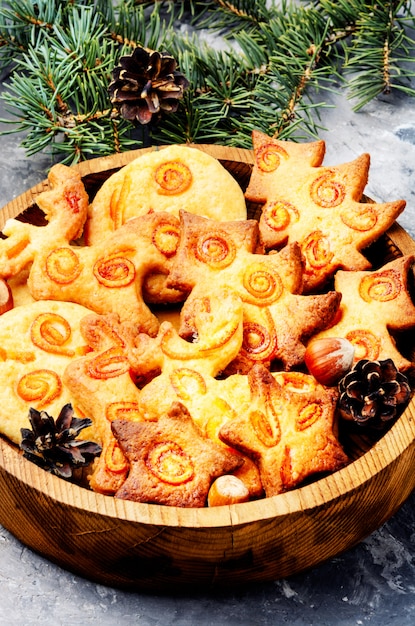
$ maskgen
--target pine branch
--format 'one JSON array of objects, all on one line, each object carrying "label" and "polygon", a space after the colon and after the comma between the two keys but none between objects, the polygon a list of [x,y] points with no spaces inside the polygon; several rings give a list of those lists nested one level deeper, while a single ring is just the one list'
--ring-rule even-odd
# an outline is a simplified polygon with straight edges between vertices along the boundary
[{"label": "pine branch", "polygon": [[380,94],[390,94],[393,89],[404,91],[410,95],[415,96],[415,89],[411,88],[411,79],[415,76],[415,72],[408,67],[415,59],[415,39],[406,32],[405,27],[415,29],[415,19],[408,14],[408,3],[401,0],[382,3],[371,2],[365,5],[365,12],[361,9],[357,22],[352,44],[348,52],[345,64],[345,72],[354,74],[349,84],[350,98],[355,100],[354,110],[359,110],[371,100]]},{"label": "pine branch", "polygon": [[[324,100],[312,101],[318,91],[335,90],[345,77],[350,77],[350,94],[359,109],[379,94],[401,90],[413,97],[411,60],[415,52],[414,25],[410,1],[390,2],[383,5],[361,0],[325,0],[297,3],[288,0],[272,3],[265,0],[198,0],[143,2],[135,0],[94,0],[92,7],[90,0],[21,0],[4,3],[0,1],[0,67],[11,74],[2,98],[9,113],[7,132],[24,132],[25,138],[22,144],[29,156],[41,150],[50,151],[67,163],[90,157],[157,143],[210,142],[251,148],[251,131],[257,129],[284,138],[298,139],[318,136],[319,112],[325,105]],[[176,112],[168,114],[163,111],[146,125],[134,124],[123,118],[111,102],[108,90],[113,71],[123,57],[142,47],[171,54],[189,83]],[[219,50],[204,43],[202,30],[207,27],[220,33],[222,45]]]}]

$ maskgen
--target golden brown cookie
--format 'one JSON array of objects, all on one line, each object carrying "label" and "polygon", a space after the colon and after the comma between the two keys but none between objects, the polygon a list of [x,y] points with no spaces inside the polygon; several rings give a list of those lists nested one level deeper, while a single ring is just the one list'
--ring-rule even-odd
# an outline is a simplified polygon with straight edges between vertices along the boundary
[{"label": "golden brown cookie", "polygon": [[376,271],[356,272],[338,271],[335,276],[335,288],[342,293],[342,301],[335,324],[315,336],[316,338],[325,337],[342,337],[348,339],[355,348],[355,362],[360,359],[379,360],[391,358],[399,370],[404,371],[414,364],[400,352],[392,335],[415,327],[415,307],[412,301],[409,289],[409,276],[415,260],[414,256],[408,255],[391,261]]},{"label": "golden brown cookie", "polygon": [[304,288],[307,293],[322,288],[337,269],[365,270],[370,268],[370,263],[360,252],[386,231],[404,209],[406,203],[402,200],[382,204],[363,202],[362,197],[368,178],[370,159],[369,154],[363,154],[354,161],[337,166],[329,167],[320,166],[317,146],[313,144],[294,144],[269,138],[264,133],[254,132],[253,139],[255,162],[251,179],[245,194],[248,200],[264,203],[260,220],[261,239],[267,249],[279,247],[289,242],[299,241],[305,260],[305,275]]},{"label": "golden brown cookie", "polygon": [[[76,302],[91,309],[100,314],[115,312],[122,318],[131,320],[142,330],[155,335],[159,323],[144,301],[144,292],[149,294],[152,301],[180,302],[185,295],[165,287],[165,277],[168,273],[171,260],[175,253],[179,237],[179,226],[177,218],[167,213],[150,213],[130,221],[107,239],[103,238],[94,246],[73,245],[73,240],[81,235],[88,209],[88,197],[80,177],[76,170],[62,165],[52,168],[49,178],[52,189],[39,194],[36,202],[44,211],[48,222],[46,226],[36,226],[16,219],[8,220],[3,231],[7,238],[0,242],[0,278],[12,278],[17,298],[23,302],[28,300],[23,283],[27,272],[27,284],[31,297],[35,300],[46,299]],[[162,277],[156,284],[148,280],[151,274]]]},{"label": "golden brown cookie", "polygon": [[123,420],[112,421],[112,429],[122,449],[130,464],[130,472],[127,479],[115,495],[117,498],[182,507],[205,507],[210,486],[215,478],[233,471],[242,463],[239,456],[230,452],[202,435],[184,406],[179,403],[174,403],[169,412],[161,416],[157,422],[134,422]]},{"label": "golden brown cookie", "polygon": [[[21,442],[20,428],[28,427],[28,416],[30,407],[40,410],[45,410],[51,415],[58,415],[62,406],[71,401],[71,395],[63,381],[64,370],[70,361],[85,354],[88,347],[80,331],[80,321],[90,311],[77,304],[62,302],[41,301],[12,309],[0,316],[0,432],[16,444]],[[88,437],[93,438],[90,431]]]},{"label": "golden brown cookie", "polygon": [[253,130],[252,137],[255,161],[248,187],[245,194],[246,198],[255,202],[265,203],[275,190],[274,178],[283,170],[289,185],[294,185],[297,177],[297,171],[302,171],[322,165],[325,153],[325,142],[321,140],[305,143],[298,143],[290,141],[283,141],[272,138],[258,130]]},{"label": "golden brown cookie", "polygon": [[[172,403],[178,401],[186,407],[203,434],[220,445],[224,445],[218,438],[217,433],[223,421],[235,417],[244,398],[249,399],[249,388],[245,376],[230,376],[224,379],[216,379],[240,350],[242,339],[242,304],[239,297],[231,289],[220,289],[184,305],[182,315],[192,319],[194,334],[192,342],[181,338],[174,326],[168,320],[162,323],[157,337],[153,338],[140,334],[136,339],[133,347],[128,353],[131,365],[131,375],[138,383],[141,388],[139,403],[140,412],[145,419],[157,420],[160,414],[167,412]],[[263,492],[257,468],[246,457],[237,474],[248,487],[251,497],[258,497]]]},{"label": "golden brown cookie", "polygon": [[336,390],[325,388],[317,383],[310,383],[308,391],[302,383],[301,393],[294,389],[291,381],[288,385],[282,384],[260,364],[253,367],[249,375],[251,394],[251,403],[244,407],[236,419],[226,422],[220,430],[220,437],[224,442],[250,456],[258,465],[266,496],[272,496],[296,487],[304,480],[319,473],[336,471],[348,462],[347,457],[333,432],[334,415],[338,395]]},{"label": "golden brown cookie", "polygon": [[[181,238],[168,281],[171,286],[192,291],[186,302],[186,311],[190,310],[193,297],[199,299],[213,288],[231,289],[239,295],[244,305],[244,338],[241,352],[235,364],[226,372],[241,373],[248,371],[253,362],[269,363],[274,360],[282,361],[284,368],[289,369],[301,363],[305,352],[303,341],[314,333],[330,324],[338,308],[342,296],[334,291],[320,295],[302,295],[303,277],[303,258],[298,244],[291,244],[280,252],[267,255],[255,253],[257,224],[249,222],[241,223],[229,222],[219,223],[181,211]],[[195,331],[190,315],[186,312],[183,316],[179,333],[184,337],[190,337]]]},{"label": "golden brown cookie", "polygon": [[158,267],[166,267],[175,252],[179,236],[178,222],[174,216],[163,213],[152,213],[128,222],[110,237],[97,245],[77,247],[64,244],[56,246],[53,241],[45,243],[34,259],[28,280],[29,288],[34,299],[53,299],[77,302],[100,314],[115,313],[120,316],[121,321],[126,320],[136,324],[137,328],[152,335],[156,334],[159,326],[158,320],[143,300],[142,286],[147,274]]},{"label": "golden brown cookie", "polygon": [[[142,387],[140,398],[141,411],[146,419],[157,419],[160,412],[166,412],[172,403],[178,400],[187,406],[196,422],[202,428],[209,412],[217,383],[216,377],[239,352],[242,340],[242,304],[238,296],[232,290],[220,289],[191,302],[191,306],[195,332],[193,341],[188,341],[180,337],[173,325],[168,320],[161,324],[157,337],[153,338],[140,334],[135,342],[135,349],[130,352],[131,367],[134,377],[140,381],[154,377]],[[201,407],[200,402],[206,398],[206,407]],[[214,390],[209,391],[212,385]]]},{"label": "golden brown cookie", "polygon": [[94,462],[92,474],[88,477],[90,486],[93,490],[101,493],[113,495],[125,480],[129,470],[129,465],[112,433],[111,422],[115,419],[139,421],[143,419],[139,409],[139,392],[130,375],[130,365],[127,352],[134,342],[134,329],[127,324],[121,324],[115,315],[101,316],[91,314],[82,318],[80,328],[85,341],[91,350],[88,354],[69,363],[63,375],[63,381],[77,407],[81,410],[83,414],[93,420],[95,431],[102,449],[100,457]]},{"label": "golden brown cookie", "polygon": [[23,269],[29,265],[49,242],[54,242],[56,247],[67,244],[81,236],[87,213],[89,200],[79,173],[73,168],[59,164],[52,167],[48,177],[50,189],[40,194],[36,200],[37,205],[41,208],[45,215],[47,222],[46,226],[38,226],[15,219],[8,219],[2,231],[8,238],[0,242],[0,277],[8,278],[16,275]]},{"label": "golden brown cookie", "polygon": [[181,209],[219,220],[246,219],[246,206],[243,193],[237,182],[218,160],[198,149],[183,145],[171,145],[142,155],[110,177],[102,186],[91,203],[86,228],[86,241],[90,245],[98,242],[130,219],[144,214],[150,211],[164,211],[177,215]]}]

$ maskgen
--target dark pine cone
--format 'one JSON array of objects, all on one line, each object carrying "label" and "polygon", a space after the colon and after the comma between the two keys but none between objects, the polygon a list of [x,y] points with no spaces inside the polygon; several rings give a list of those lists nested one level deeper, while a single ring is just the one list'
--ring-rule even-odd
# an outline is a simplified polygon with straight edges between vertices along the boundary
[{"label": "dark pine cone", "polygon": [[397,417],[399,407],[402,408],[409,400],[411,391],[407,377],[398,371],[392,359],[388,359],[381,361],[371,361],[364,359],[359,361],[341,380],[339,384],[340,397],[338,406],[343,419],[354,421],[359,424],[379,428]]},{"label": "dark pine cone", "polygon": [[153,115],[163,111],[168,113],[177,111],[178,102],[183,96],[184,91],[190,84],[183,74],[176,70],[177,64],[174,58],[168,54],[146,49],[142,47],[136,47],[131,55],[122,56],[119,64],[113,71],[113,79],[108,88],[111,101],[119,110],[123,118],[132,121],[137,121],[143,124],[149,123]]},{"label": "dark pine cone", "polygon": [[87,465],[103,450],[99,445],[91,441],[77,440],[77,436],[81,430],[91,425],[92,421],[88,418],[80,419],[73,416],[73,410],[71,404],[66,404],[62,408],[56,421],[45,411],[38,411],[32,408],[29,409],[29,419],[33,430],[21,428],[22,439],[20,447],[23,451],[23,456],[44,469],[63,478],[72,478],[72,469]]}]

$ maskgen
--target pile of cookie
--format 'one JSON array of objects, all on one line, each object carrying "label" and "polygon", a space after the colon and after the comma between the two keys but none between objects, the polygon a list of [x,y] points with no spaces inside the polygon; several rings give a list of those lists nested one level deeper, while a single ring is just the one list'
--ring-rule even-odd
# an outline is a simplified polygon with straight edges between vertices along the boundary
[{"label": "pile of cookie", "polygon": [[[39,226],[16,219],[7,220],[0,243],[0,271],[2,298],[0,324],[0,433],[19,446],[30,406],[56,416],[64,404],[71,403],[77,415],[93,419],[84,436],[101,444],[102,452],[91,467],[88,486],[97,492],[135,501],[187,507],[226,504],[275,495],[296,487],[311,477],[340,469],[349,461],[337,437],[337,387],[320,384],[303,363],[308,343],[321,337],[344,338],[354,347],[354,360],[391,358],[401,372],[413,366],[398,350],[392,332],[415,327],[415,311],[408,285],[414,257],[401,257],[374,271],[361,251],[385,232],[404,209],[406,202],[368,203],[362,198],[370,167],[368,154],[341,166],[324,167],[324,141],[301,144],[276,140],[258,132],[253,132],[254,166],[246,193],[220,162],[199,149],[186,146],[171,146],[148,152],[110,176],[91,200],[76,169],[56,164],[48,175],[50,189],[40,194],[36,203],[45,215],[47,225]],[[247,218],[246,199],[262,206],[260,220]]]}]

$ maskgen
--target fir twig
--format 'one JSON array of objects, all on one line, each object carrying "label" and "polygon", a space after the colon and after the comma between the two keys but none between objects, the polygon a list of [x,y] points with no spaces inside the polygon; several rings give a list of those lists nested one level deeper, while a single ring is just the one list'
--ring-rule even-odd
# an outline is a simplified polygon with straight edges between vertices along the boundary
[{"label": "fir twig", "polygon": [[374,2],[366,3],[360,10],[352,43],[345,64],[345,70],[353,76],[349,84],[350,90],[350,97],[355,100],[354,110],[359,110],[375,97],[382,93],[388,95],[394,89],[404,91],[410,95],[415,96],[415,89],[411,88],[411,80],[415,75],[414,70],[410,68],[410,63],[415,61],[415,40],[409,36],[409,30],[415,28],[415,20],[408,13],[408,3],[401,0],[381,3]]},{"label": "fir twig", "polygon": [[[360,0],[319,0],[304,2],[253,0],[201,0],[142,2],[135,0],[76,0],[15,0],[7,3],[0,0],[0,70],[10,75],[2,97],[9,115],[7,132],[24,132],[23,146],[28,155],[47,149],[66,163],[154,143],[210,142],[251,147],[251,131],[256,127],[271,135],[295,139],[318,135],[319,112],[325,105],[323,98],[312,100],[318,91],[335,90],[341,81],[349,78],[349,92],[358,110],[376,96],[400,90],[414,97],[412,60],[415,52],[414,21],[409,0],[382,3]],[[121,117],[111,104],[107,88],[121,56],[129,54],[139,46],[171,54],[190,84],[175,114],[160,116],[145,127],[136,126]],[[221,47],[206,45],[203,28],[220,34]]]}]

